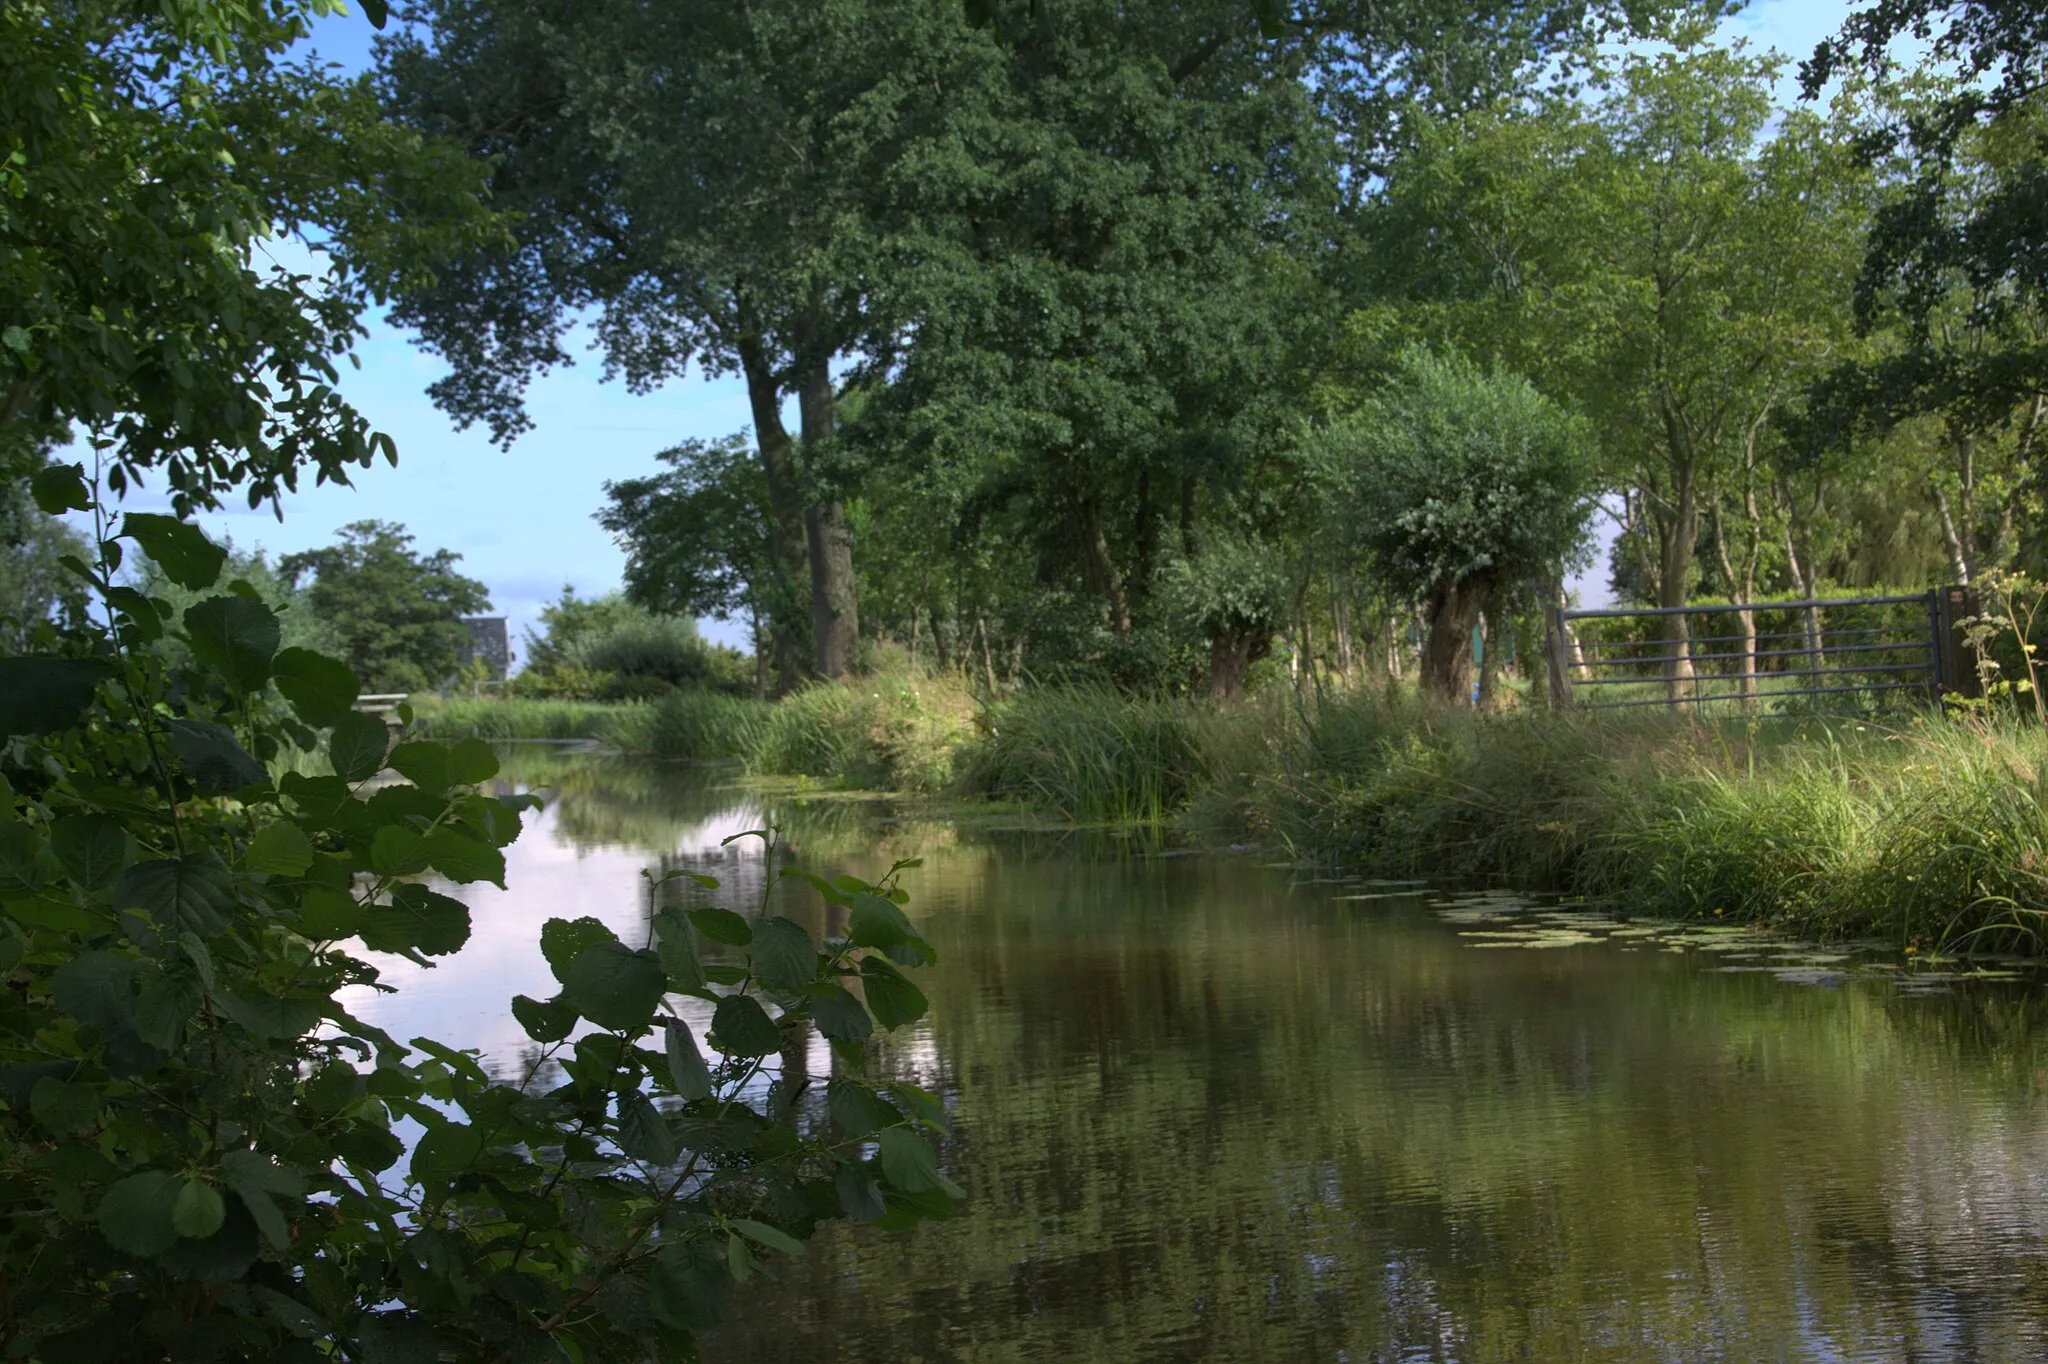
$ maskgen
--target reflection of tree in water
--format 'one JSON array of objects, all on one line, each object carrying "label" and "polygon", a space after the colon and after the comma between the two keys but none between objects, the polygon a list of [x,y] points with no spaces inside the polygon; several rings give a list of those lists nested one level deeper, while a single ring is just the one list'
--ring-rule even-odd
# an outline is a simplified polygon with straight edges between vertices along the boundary
[{"label": "reflection of tree in water", "polygon": [[973,1198],[953,1221],[882,1243],[835,1229],[714,1344],[711,1359],[912,1358],[957,1360],[1455,1358],[2041,1357],[2048,1258],[2039,1229],[2048,1200],[2048,1132],[2033,1079],[2048,1021],[2038,994],[2003,988],[1907,999],[1884,987],[1802,988],[1653,952],[1474,950],[1436,923],[1285,895],[1269,872],[1218,862],[1126,862],[988,855],[949,860],[918,900],[940,951],[929,1032],[961,1122],[949,1159]]},{"label": "reflection of tree in water", "polygon": [[[927,847],[951,840],[949,827],[941,821],[909,818],[893,801],[863,793],[811,793],[764,791],[744,783],[739,767],[726,764],[656,763],[578,746],[501,745],[501,782],[516,789],[542,790],[555,810],[554,836],[578,848],[625,847],[702,859],[713,875],[723,858],[717,845],[726,834],[775,825],[796,857],[806,865],[828,868],[841,859],[875,857],[895,846]],[[757,845],[732,854],[733,859],[755,857]]]}]

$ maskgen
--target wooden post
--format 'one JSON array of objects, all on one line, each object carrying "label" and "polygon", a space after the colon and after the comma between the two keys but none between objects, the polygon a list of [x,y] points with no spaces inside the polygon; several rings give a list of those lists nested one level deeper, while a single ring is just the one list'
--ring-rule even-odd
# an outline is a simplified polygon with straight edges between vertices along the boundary
[{"label": "wooden post", "polygon": [[1963,631],[1962,622],[1978,614],[1979,606],[1974,591],[1965,585],[1936,588],[1932,594],[1932,621],[1939,693],[1975,697],[1982,693],[1976,655]]}]

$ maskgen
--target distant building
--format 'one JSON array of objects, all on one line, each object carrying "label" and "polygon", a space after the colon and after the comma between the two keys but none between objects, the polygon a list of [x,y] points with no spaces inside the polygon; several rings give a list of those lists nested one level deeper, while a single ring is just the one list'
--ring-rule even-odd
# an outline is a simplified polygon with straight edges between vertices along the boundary
[{"label": "distant building", "polygon": [[501,681],[505,679],[511,660],[506,619],[501,617],[465,617],[461,619],[468,632],[468,642],[462,652],[461,662],[465,667],[474,661],[481,661],[487,668],[489,680]]}]

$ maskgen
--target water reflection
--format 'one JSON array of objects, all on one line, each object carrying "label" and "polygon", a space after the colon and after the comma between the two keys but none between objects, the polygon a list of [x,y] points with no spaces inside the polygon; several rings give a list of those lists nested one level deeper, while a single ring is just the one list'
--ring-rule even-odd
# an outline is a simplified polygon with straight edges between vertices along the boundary
[{"label": "water reflection", "polygon": [[[940,852],[907,883],[942,960],[924,979],[934,1014],[887,1059],[951,1096],[959,1128],[946,1159],[972,1199],[959,1218],[896,1238],[834,1227],[778,1282],[758,1285],[707,1355],[723,1360],[2021,1359],[2048,1356],[2048,1113],[2041,1104],[2043,997],[2030,987],[1976,981],[1928,998],[1879,980],[1825,987],[1715,971],[1712,958],[1625,951],[1611,942],[1538,951],[1480,951],[1415,899],[1342,900],[1343,886],[1289,886],[1284,873],[1231,859],[1117,858],[964,842],[868,808],[778,809],[820,866],[871,873],[917,842]],[[514,1055],[523,1039],[501,1012],[510,993],[552,988],[532,942],[548,915],[593,913],[629,935],[645,914],[640,868],[680,860],[759,888],[760,862],[715,844],[766,811],[731,789],[646,768],[555,759],[560,799],[513,853],[509,893],[474,893],[478,943],[411,993],[364,1004],[365,1013],[413,1011],[421,1030]]]}]

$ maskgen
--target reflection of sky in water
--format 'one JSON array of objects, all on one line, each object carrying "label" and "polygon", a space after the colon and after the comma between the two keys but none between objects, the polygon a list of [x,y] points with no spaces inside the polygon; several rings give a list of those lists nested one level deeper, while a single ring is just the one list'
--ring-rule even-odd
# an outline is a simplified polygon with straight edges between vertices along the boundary
[{"label": "reflection of sky in water", "polygon": [[[345,1008],[404,1042],[421,1035],[456,1047],[480,1049],[492,1066],[511,1067],[531,1044],[509,1011],[513,995],[549,998],[560,988],[539,948],[541,927],[550,918],[596,917],[632,947],[647,944],[648,881],[643,872],[674,864],[721,877],[721,892],[694,892],[693,904],[715,902],[750,911],[759,895],[763,862],[761,841],[746,838],[721,849],[725,837],[761,826],[760,808],[736,804],[685,828],[673,847],[658,853],[617,843],[580,842],[559,834],[560,804],[551,802],[507,851],[507,886],[434,884],[470,906],[473,932],[464,950],[425,969],[401,957],[363,951],[398,994],[353,986],[340,995]],[[711,1009],[699,1001],[683,1000],[678,1011],[702,1037]]]},{"label": "reflection of sky in water", "polygon": [[[1104,858],[1064,845],[956,847],[904,879],[941,961],[915,977],[934,1002],[930,1018],[877,1046],[879,1068],[943,1092],[958,1122],[943,1159],[972,1197],[959,1218],[899,1237],[834,1226],[776,1283],[754,1286],[742,1319],[709,1345],[712,1360],[1417,1360],[2032,1360],[2048,1358],[2048,1120],[2039,1096],[2048,1006],[2016,986],[1913,999],[1880,981],[1818,989],[1612,944],[1535,951],[1479,950],[1410,901],[1343,902],[1344,887],[1302,886],[1242,860]],[[508,891],[462,887],[476,927],[468,949],[430,971],[383,959],[395,997],[355,991],[350,1006],[404,1038],[424,1033],[511,1065],[529,1045],[507,1010],[511,995],[555,992],[537,940],[545,918],[594,915],[633,944],[646,940],[646,869],[709,871],[727,884],[709,895],[675,882],[672,895],[753,912],[765,872],[758,841],[718,845],[767,818],[758,806],[709,786],[599,768],[508,851]],[[831,808],[805,829],[820,870],[877,874],[888,862]],[[812,893],[780,890],[775,905],[816,932],[830,927]],[[800,1054],[813,1079],[831,1073],[830,1049],[812,1034]],[[683,1013],[701,1032],[709,1010],[686,1000]]]}]

